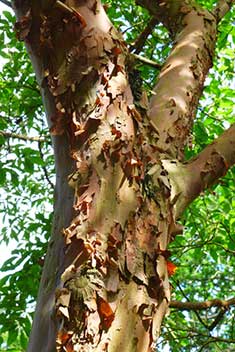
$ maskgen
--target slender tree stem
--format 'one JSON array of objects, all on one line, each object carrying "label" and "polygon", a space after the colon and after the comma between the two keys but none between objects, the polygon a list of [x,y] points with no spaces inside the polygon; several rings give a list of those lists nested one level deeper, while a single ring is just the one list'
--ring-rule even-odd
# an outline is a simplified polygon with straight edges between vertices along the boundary
[{"label": "slender tree stem", "polygon": [[134,43],[135,44],[131,45],[130,51],[134,51],[135,54],[139,54],[145,44],[145,42],[147,38],[152,32],[154,28],[159,22],[159,20],[154,17],[152,18],[151,18],[149,22],[143,31],[138,37]]},{"label": "slender tree stem", "polygon": [[31,137],[26,135],[18,134],[10,132],[4,131],[0,131],[0,136],[2,136],[8,138],[20,139],[21,140],[35,142],[45,142],[46,140],[46,138],[38,137]]},{"label": "slender tree stem", "polygon": [[[45,166],[42,166],[43,171],[46,179],[48,183],[54,191],[54,185],[50,179],[49,174],[48,176],[48,172]],[[42,160],[44,161],[43,156],[42,148],[41,143],[43,143],[39,141],[38,144],[39,153]]]},{"label": "slender tree stem", "polygon": [[203,310],[208,309],[212,307],[216,307],[227,308],[235,305],[235,298],[232,298],[228,300],[224,300],[216,299],[200,302],[190,302],[172,301],[170,302],[170,306],[171,308],[175,308],[181,310],[195,310],[193,311],[199,310]]},{"label": "slender tree stem", "polygon": [[0,0],[0,2],[9,7],[12,8],[12,5],[10,1],[6,0]]},{"label": "slender tree stem", "polygon": [[162,65],[154,61],[144,57],[136,54],[132,54],[135,59],[143,63],[158,69],[160,70],[162,67]]}]

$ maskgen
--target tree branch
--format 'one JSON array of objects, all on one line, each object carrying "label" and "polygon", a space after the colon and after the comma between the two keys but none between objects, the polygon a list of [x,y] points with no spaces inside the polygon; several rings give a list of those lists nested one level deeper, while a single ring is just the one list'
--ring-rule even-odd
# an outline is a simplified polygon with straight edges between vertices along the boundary
[{"label": "tree branch", "polygon": [[160,70],[162,67],[162,65],[154,61],[139,55],[135,54],[130,54],[134,57],[133,58],[143,63],[158,69]]},{"label": "tree branch", "polygon": [[155,94],[150,98],[148,115],[152,126],[156,131],[159,136],[157,146],[159,151],[166,154],[168,158],[183,159],[185,146],[193,124],[199,99],[201,95],[207,73],[212,65],[212,60],[214,53],[214,48],[216,41],[216,20],[212,14],[202,7],[196,4],[182,0],[175,1],[169,0],[161,0],[157,1],[145,0],[136,0],[137,3],[144,7],[166,27],[175,39],[174,45],[167,59],[160,72],[157,83],[154,89]]},{"label": "tree branch", "polygon": [[217,21],[217,23],[222,19],[231,8],[234,3],[234,0],[219,0],[217,3],[216,7],[214,8],[213,13]]},{"label": "tree branch", "polygon": [[219,178],[225,175],[231,166],[232,167],[235,163],[235,124],[234,124],[211,144],[206,147],[203,151],[187,163],[181,163],[175,160],[163,160],[162,162],[169,175],[172,188],[172,201],[174,201],[175,207],[175,216],[179,217],[187,206],[206,189],[217,182]]},{"label": "tree branch", "polygon": [[143,31],[138,37],[135,41],[133,45],[130,46],[130,51],[132,52],[133,50],[135,54],[139,54],[144,46],[145,42],[148,37],[152,32],[154,28],[159,22],[158,18],[152,17],[147,25]]},{"label": "tree branch", "polygon": [[0,136],[2,136],[8,138],[13,138],[22,140],[26,141],[39,142],[45,142],[46,140],[46,138],[38,137],[32,137],[25,135],[18,134],[10,132],[4,131],[0,131]]},{"label": "tree branch", "polygon": [[[49,175],[48,174],[47,170],[45,166],[42,166],[43,171],[46,179],[48,183],[54,191],[55,186],[54,188],[54,185],[50,179]],[[39,140],[38,145],[39,153],[42,160],[44,161],[42,149],[41,143]]]},{"label": "tree branch", "polygon": [[55,5],[64,11],[69,13],[73,15],[74,13],[74,9],[67,5],[61,1],[60,0],[56,0],[55,4],[57,4]]},{"label": "tree branch", "polygon": [[226,312],[226,308],[224,307],[222,307],[218,314],[212,323],[208,326],[208,330],[211,331],[221,322]]},{"label": "tree branch", "polygon": [[9,7],[12,8],[12,5],[10,1],[6,0],[0,0],[0,2]]},{"label": "tree branch", "polygon": [[226,300],[215,299],[202,302],[183,302],[174,300],[170,302],[169,306],[172,308],[175,308],[181,310],[187,310],[187,311],[191,310],[195,311],[199,310],[203,310],[208,309],[213,307],[228,308],[235,305],[235,298],[230,298],[232,299]]},{"label": "tree branch", "polygon": [[214,336],[210,336],[208,340],[203,344],[198,352],[200,352],[205,351],[204,347],[208,346],[208,345],[213,343],[222,342],[230,344],[234,344],[235,343],[235,339],[225,339],[218,337]]},{"label": "tree branch", "polygon": [[150,14],[165,26],[169,31],[171,35],[176,34],[176,30],[180,22],[180,17],[183,17],[180,13],[180,9],[183,5],[187,5],[186,4],[185,0],[172,1],[166,0],[168,1],[162,0],[155,1],[151,0],[135,0],[136,4],[148,10]]},{"label": "tree branch", "polygon": [[220,136],[211,144],[206,147],[196,158],[194,158],[188,163],[187,168],[190,175],[190,179],[191,185],[187,184],[187,197],[190,202],[194,199],[203,191],[208,188],[217,181],[221,177],[225,175],[230,167],[232,167],[235,163],[235,124],[234,124]]},{"label": "tree branch", "polygon": [[[196,316],[199,321],[207,330],[208,327],[207,326],[201,317],[198,311],[196,309],[194,312]],[[187,301],[189,304],[190,302],[190,301],[187,296],[184,292],[179,282],[177,280],[176,283],[179,289],[183,296]]]}]

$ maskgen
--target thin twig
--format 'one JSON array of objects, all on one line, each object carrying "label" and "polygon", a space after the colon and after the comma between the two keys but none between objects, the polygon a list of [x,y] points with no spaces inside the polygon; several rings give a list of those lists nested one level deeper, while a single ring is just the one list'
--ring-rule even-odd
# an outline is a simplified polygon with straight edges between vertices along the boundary
[{"label": "thin twig", "polygon": [[[208,329],[208,327],[203,320],[197,310],[194,310],[194,314],[198,317],[197,318],[202,325],[207,329]],[[182,288],[181,287],[180,283],[177,281],[174,282],[177,284],[177,285],[180,291],[185,298],[186,298],[187,302],[181,302],[184,303],[191,303],[187,296],[184,292]],[[171,302],[170,305],[171,307]]]},{"label": "thin twig", "polygon": [[74,14],[74,9],[69,6],[66,5],[66,4],[59,0],[56,1],[56,6],[60,8],[66,12],[71,13],[69,14]]},{"label": "thin twig", "polygon": [[135,54],[139,54],[144,46],[145,42],[148,37],[152,32],[154,28],[159,22],[159,20],[154,17],[153,16],[143,31],[138,37],[133,45],[131,45],[130,49],[131,53],[133,50]]},{"label": "thin twig", "polygon": [[12,8],[12,5],[10,1],[6,0],[0,0],[0,2],[11,8]]},{"label": "thin twig", "polygon": [[63,11],[64,11],[72,15],[76,15],[75,16],[79,21],[81,23],[82,27],[86,27],[86,22],[84,18],[76,9],[72,7],[67,5],[61,1],[60,0],[56,0],[55,5]]},{"label": "thin twig", "polygon": [[2,136],[8,138],[13,138],[22,140],[26,141],[39,142],[45,142],[46,140],[46,138],[38,137],[32,137],[25,135],[18,134],[10,132],[4,131],[0,131],[0,136]]},{"label": "thin twig", "polygon": [[142,62],[143,63],[158,69],[161,69],[162,67],[162,65],[156,62],[142,56],[135,54],[131,54],[135,59]]},{"label": "thin twig", "polygon": [[226,310],[223,306],[220,311],[214,320],[211,325],[210,324],[208,328],[209,330],[210,331],[211,331],[220,323],[224,316],[226,312]]},{"label": "thin twig", "polygon": [[[47,170],[45,166],[42,166],[43,171],[46,179],[53,190],[54,190],[54,185],[50,179],[49,175],[48,174]],[[42,150],[41,142],[39,140],[38,145],[39,153],[42,160],[43,162],[44,160],[44,158]]]},{"label": "thin twig", "polygon": [[233,344],[235,343],[235,340],[233,339],[224,339],[219,337],[211,336],[210,336],[208,340],[204,343],[203,344],[200,349],[199,352],[205,351],[204,347],[208,346],[208,345],[213,343],[222,342],[226,343]]}]

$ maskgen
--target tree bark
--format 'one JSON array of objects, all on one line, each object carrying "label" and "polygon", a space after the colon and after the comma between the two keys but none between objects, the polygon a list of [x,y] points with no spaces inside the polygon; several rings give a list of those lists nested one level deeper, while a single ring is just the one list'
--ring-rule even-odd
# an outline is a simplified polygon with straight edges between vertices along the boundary
[{"label": "tree bark", "polygon": [[179,309],[180,310],[204,310],[208,309],[212,307],[218,307],[222,308],[227,309],[231,306],[234,306],[235,304],[235,298],[230,298],[232,299],[224,300],[216,299],[200,302],[185,302],[175,301],[171,301],[170,306],[170,307]]},{"label": "tree bark", "polygon": [[197,105],[207,73],[212,64],[216,34],[216,20],[210,13],[193,4],[189,5],[183,1],[155,1],[153,15],[163,22],[175,38],[175,44],[162,70],[147,112],[136,110],[128,78],[128,51],[123,39],[110,22],[99,0],[35,1],[15,0],[15,8],[18,19],[16,29],[18,37],[26,43],[39,82],[53,140],[56,168],[55,212],[52,239],[48,248],[28,352],[77,351],[142,352],[154,350],[163,318],[167,311],[170,298],[170,287],[168,278],[167,261],[170,254],[166,247],[182,229],[176,222],[181,203],[185,204],[181,184],[176,176],[182,168],[183,153],[193,122]]}]

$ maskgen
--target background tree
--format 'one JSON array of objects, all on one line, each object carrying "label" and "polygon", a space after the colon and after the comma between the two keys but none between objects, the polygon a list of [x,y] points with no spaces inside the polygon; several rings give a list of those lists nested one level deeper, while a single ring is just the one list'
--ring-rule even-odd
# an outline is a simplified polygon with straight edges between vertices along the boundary
[{"label": "background tree", "polygon": [[[234,343],[233,328],[233,310],[234,202],[233,198],[234,174],[232,168],[221,183],[217,181],[234,162],[234,127],[221,134],[234,120],[233,113],[234,93],[231,87],[234,82],[233,72],[234,44],[233,11],[227,12],[232,2],[220,1],[214,15],[195,4],[187,5],[184,1],[159,3],[153,7],[151,2],[138,2],[150,11],[151,16],[142,8],[131,2],[110,2],[108,14],[123,33],[129,46],[129,54],[120,35],[113,29],[97,1],[77,6],[82,2],[39,2],[28,11],[30,2],[15,4],[19,14],[19,21],[16,27],[19,38],[26,41],[38,76],[53,138],[57,176],[56,200],[52,241],[49,247],[30,350],[50,351],[59,328],[58,344],[69,350],[78,344],[75,336],[81,326],[86,335],[79,343],[92,344],[92,334],[102,334],[102,339],[113,337],[109,348],[131,350],[130,341],[135,345],[134,350],[145,350],[157,333],[169,298],[169,289],[166,268],[170,253],[165,243],[175,237],[170,245],[171,260],[180,266],[172,281],[173,291],[171,316],[165,320],[159,350],[168,344],[172,351],[217,350],[224,349]],[[12,257],[2,267],[2,271],[15,270],[1,279],[2,296],[1,300],[2,346],[3,350],[24,348],[30,327],[30,317],[43,256],[52,218],[44,207],[52,198],[53,163],[48,135],[43,118],[39,89],[21,44],[15,40],[11,27],[14,20],[10,13],[5,12],[1,20],[2,40],[1,55],[7,60],[1,75],[2,95],[1,99],[2,163],[1,182],[4,188],[2,207],[6,225],[3,229],[3,242],[13,238],[20,242]],[[185,234],[176,234],[181,230],[175,221],[189,203],[215,181],[216,186],[192,205],[181,218]],[[126,325],[122,310],[124,304],[137,325]],[[141,75],[147,94],[153,96],[148,107],[138,79]],[[73,189],[68,186],[67,176],[75,172],[69,182],[75,189],[75,209],[78,213],[72,214]],[[201,98],[198,102],[213,55],[214,64]],[[217,47],[214,54],[216,18],[217,22],[226,14],[218,30]],[[64,241],[61,235],[61,228],[66,228],[67,251],[64,256]],[[216,2],[199,2],[206,9],[212,9]],[[75,228],[68,227],[76,215]],[[120,340],[115,329],[120,324]],[[185,159],[191,161],[182,164],[186,144]],[[193,135],[189,135],[194,118]],[[220,135],[216,143],[206,147]],[[56,296],[57,309],[53,311]],[[156,77],[158,83],[153,94]],[[202,150],[201,156],[192,160]],[[75,238],[79,227],[79,239]]]}]

